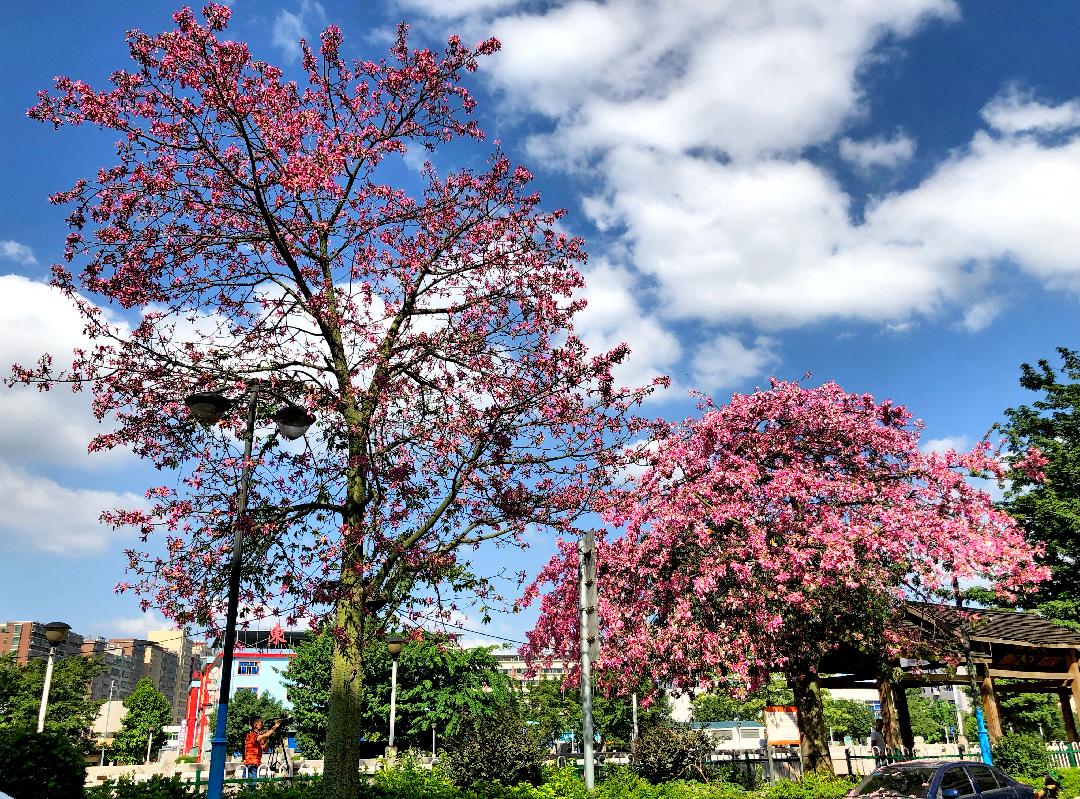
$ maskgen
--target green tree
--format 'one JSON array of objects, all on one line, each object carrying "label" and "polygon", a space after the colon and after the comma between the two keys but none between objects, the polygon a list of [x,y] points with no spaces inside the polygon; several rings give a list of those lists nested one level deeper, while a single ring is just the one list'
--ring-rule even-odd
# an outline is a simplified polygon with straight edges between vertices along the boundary
[{"label": "green tree", "polygon": [[172,710],[167,698],[156,688],[149,678],[141,678],[130,695],[123,703],[127,711],[113,744],[112,755],[118,764],[131,764],[144,762],[147,756],[147,748],[149,742],[151,760],[156,754],[167,738],[162,728],[171,721]]},{"label": "green tree", "polygon": [[[571,731],[580,736],[582,714],[580,690],[575,687],[563,688],[560,680],[544,679],[528,688],[522,695],[523,712],[540,739],[549,745],[559,736]],[[593,694],[593,716],[594,730],[601,738],[602,745],[609,749],[629,749],[633,726],[632,698],[626,695],[610,697]],[[654,692],[654,701],[647,706],[639,702],[638,727],[641,732],[659,724],[670,722],[670,702],[662,691],[651,692],[645,684],[638,691],[640,698]]]},{"label": "green tree", "polygon": [[[1031,404],[1005,410],[1005,422],[998,426],[1007,438],[1015,467],[1009,475],[1010,483],[1002,506],[1021,523],[1030,540],[1043,543],[1046,549],[1044,561],[1051,569],[1053,578],[1042,585],[1038,597],[1039,609],[1049,616],[1080,627],[1080,571],[1074,567],[1080,557],[1080,353],[1060,346],[1057,350],[1063,364],[1058,371],[1044,358],[1033,366],[1026,363],[1021,366],[1020,386],[1040,396]],[[1048,461],[1043,470],[1046,479],[1039,480],[1022,467],[1023,460],[1036,447]]]},{"label": "green tree", "polygon": [[[85,751],[90,748],[89,733],[101,705],[101,701],[90,699],[90,681],[104,669],[99,661],[77,656],[70,656],[55,659],[44,731],[65,735],[73,744]],[[20,667],[11,655],[2,655],[0,659],[0,729],[35,730],[44,681],[45,660],[35,659]]]},{"label": "green tree", "polygon": [[[411,746],[423,747],[429,746],[433,727],[438,735],[455,735],[464,717],[481,718],[512,702],[509,680],[498,668],[489,648],[463,649],[444,637],[427,635],[423,640],[406,642],[399,658],[395,744],[401,748]],[[330,693],[329,677],[333,654],[333,639],[327,635],[319,635],[297,646],[297,654],[284,674],[289,688],[299,746],[306,755],[317,758],[323,752]],[[365,680],[359,734],[367,740],[385,740],[388,735],[389,704],[392,661],[382,640],[374,640],[364,647]]]},{"label": "green tree", "polygon": [[227,720],[227,735],[229,752],[242,751],[244,739],[250,728],[252,720],[258,717],[267,722],[286,715],[286,710],[280,701],[266,693],[260,695],[253,691],[238,691],[230,699]]},{"label": "green tree", "polygon": [[1057,696],[1052,694],[1015,694],[1001,693],[999,697],[999,706],[1002,725],[1006,731],[1037,736],[1044,740],[1064,740],[1066,736],[1060,701]]},{"label": "green tree", "polygon": [[725,721],[740,719],[760,722],[764,722],[764,708],[768,705],[790,705],[794,702],[793,694],[782,676],[774,674],[768,685],[749,693],[741,700],[734,698],[729,692],[715,691],[699,695],[693,702],[693,720],[698,722]]},{"label": "green tree", "polygon": [[866,703],[860,701],[847,699],[836,699],[826,696],[823,700],[823,709],[826,726],[837,739],[842,739],[846,736],[850,736],[854,741],[862,741],[868,737],[874,722],[874,713]]},{"label": "green tree", "polygon": [[[499,783],[510,786],[526,783],[536,786],[542,782],[542,768],[544,753],[537,731],[526,725],[518,706],[505,705],[479,717],[468,712],[462,719],[457,734],[449,741],[445,751],[446,770],[455,784],[462,789],[492,783]],[[481,790],[481,796],[490,792]]]},{"label": "green tree", "polygon": [[[956,721],[956,708],[953,703],[936,698],[932,699],[923,695],[919,689],[909,688],[906,693],[913,736],[920,736],[928,743],[944,743],[946,739],[946,728],[955,730],[947,736],[951,739],[955,733]],[[963,714],[963,732],[971,741],[976,739],[973,715]],[[969,718],[971,726],[969,731]]]}]

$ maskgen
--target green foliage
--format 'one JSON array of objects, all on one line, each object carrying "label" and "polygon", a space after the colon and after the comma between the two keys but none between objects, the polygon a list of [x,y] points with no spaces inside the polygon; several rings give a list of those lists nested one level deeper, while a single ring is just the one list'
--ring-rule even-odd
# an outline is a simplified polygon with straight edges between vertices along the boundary
[{"label": "green foliage", "polygon": [[148,678],[141,678],[127,699],[123,703],[127,711],[120,729],[113,742],[112,756],[118,764],[145,763],[148,743],[152,740],[150,754],[152,760],[167,738],[162,728],[171,722],[172,709],[167,699]]},{"label": "green foliage", "polygon": [[782,677],[774,676],[768,685],[747,694],[745,700],[734,699],[730,692],[720,690],[700,695],[693,700],[693,720],[698,722],[729,721],[739,719],[763,722],[765,705],[789,705],[794,702],[793,693]]},{"label": "green foliage", "polygon": [[86,799],[194,799],[199,795],[193,786],[176,777],[166,778],[159,775],[155,775],[145,782],[135,782],[128,778],[105,781],[86,790]]},{"label": "green foliage", "polygon": [[15,799],[80,799],[84,796],[85,766],[82,755],[65,734],[39,733],[16,729],[0,730],[0,790]]},{"label": "green foliage", "polygon": [[[559,735],[571,730],[581,730],[581,696],[578,688],[563,688],[560,681],[544,679],[528,689],[522,697],[523,711],[543,742],[550,743]],[[629,748],[632,729],[632,701],[629,696],[609,697],[593,695],[593,714],[594,730],[600,735],[603,748],[622,750]],[[639,731],[661,724],[669,723],[670,705],[664,692],[656,692],[655,701],[647,707],[640,703],[638,715]],[[640,688],[639,697],[649,694],[649,686],[643,684]]]},{"label": "green foliage", "polygon": [[[946,727],[956,728],[956,708],[952,703],[939,699],[929,699],[917,689],[907,689],[906,694],[913,736],[922,736],[927,743],[944,743],[946,739]],[[964,733],[971,740],[975,740],[974,732],[967,734],[968,729],[974,730],[974,717],[963,714]]]},{"label": "green foliage", "polygon": [[375,773],[373,785],[383,796],[398,799],[457,799],[461,793],[455,786],[445,768],[439,765],[429,769],[421,766],[413,756],[407,753],[398,758],[393,767],[385,768]]},{"label": "green foliage", "polygon": [[1051,766],[1051,759],[1044,742],[1036,736],[1021,734],[1007,733],[1000,738],[991,746],[994,765],[1003,770],[1011,776],[1019,778],[1041,778]]},{"label": "green foliage", "polygon": [[1049,617],[1080,623],[1080,572],[1074,565],[1080,557],[1080,353],[1064,348],[1057,348],[1063,364],[1059,371],[1043,358],[1034,366],[1026,363],[1021,366],[1020,386],[1039,395],[1033,403],[1005,410],[1006,421],[1000,426],[1008,441],[1008,447],[1017,459],[1037,447],[1050,462],[1044,469],[1045,481],[1039,483],[1020,469],[1009,474],[1011,482],[1003,505],[1022,525],[1030,539],[1046,545],[1045,562],[1052,568],[1053,578],[1041,587],[1038,600]]},{"label": "green foliage", "polygon": [[456,735],[451,738],[444,757],[447,774],[456,785],[464,788],[490,782],[513,786],[519,783],[540,784],[544,753],[536,732],[526,725],[519,709],[505,705],[494,712],[464,718]]},{"label": "green foliage", "polygon": [[[455,736],[463,718],[491,715],[500,707],[511,703],[511,690],[508,678],[499,669],[490,649],[461,649],[444,638],[429,635],[421,641],[407,641],[399,658],[395,743],[402,749],[414,746],[421,748],[429,745],[433,725],[439,736]],[[321,634],[297,646],[297,653],[284,675],[289,688],[299,748],[308,757],[321,757],[325,738],[333,644],[331,636]],[[382,640],[374,640],[363,648],[364,673],[362,725],[358,733],[368,741],[383,740],[388,736],[391,659]]]},{"label": "green foliage", "polygon": [[759,795],[760,799],[842,799],[854,784],[848,779],[808,772],[801,781],[797,782],[786,780],[779,780],[775,783],[764,788]]},{"label": "green foliage", "polygon": [[[92,747],[87,737],[102,702],[90,699],[89,683],[105,667],[98,661],[76,656],[55,659],[44,731],[62,734],[68,737],[71,742],[85,751]],[[9,729],[36,730],[37,719],[44,682],[45,660],[35,659],[20,667],[11,655],[0,656],[0,730]]]},{"label": "green foliage", "polygon": [[849,735],[854,741],[860,741],[866,739],[869,735],[874,722],[874,713],[866,703],[860,701],[843,699],[833,699],[827,696],[823,700],[823,708],[826,727],[839,739]]},{"label": "green foliage", "polygon": [[713,748],[707,734],[702,731],[670,726],[657,726],[643,733],[635,742],[632,749],[634,770],[636,774],[655,784],[672,780],[689,779],[705,779],[707,760]]},{"label": "green foliage", "polygon": [[[87,789],[84,799],[197,799],[205,796],[205,788],[198,792],[193,784],[184,782],[178,777],[166,778],[156,775],[146,782],[134,782],[128,778],[105,782]],[[255,799],[322,799],[319,778],[305,778],[290,785],[283,783],[260,784],[250,791],[246,790],[236,795]]]},{"label": "green foliage", "polygon": [[281,702],[269,694],[258,695],[251,691],[239,691],[230,698],[227,717],[227,736],[229,752],[242,752],[244,739],[250,729],[251,721],[257,717],[264,719],[267,729],[271,720],[285,715],[285,709]]},{"label": "green foliage", "polygon": [[1064,740],[1066,736],[1060,701],[1056,695],[1050,694],[1003,694],[999,695],[999,706],[1002,724],[1004,728],[1014,732],[1037,736],[1044,739],[1057,740]]},{"label": "green foliage", "polygon": [[1063,768],[1054,770],[1059,779],[1059,796],[1063,799],[1076,799],[1080,794],[1080,768]]}]

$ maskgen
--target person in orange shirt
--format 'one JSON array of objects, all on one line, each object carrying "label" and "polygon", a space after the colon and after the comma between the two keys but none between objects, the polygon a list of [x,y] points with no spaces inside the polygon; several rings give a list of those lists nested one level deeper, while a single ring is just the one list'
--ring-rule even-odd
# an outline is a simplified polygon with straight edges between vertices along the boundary
[{"label": "person in orange shirt", "polygon": [[264,750],[267,742],[280,727],[282,723],[281,719],[276,720],[269,729],[263,730],[264,723],[262,717],[255,717],[251,722],[251,728],[245,736],[243,754],[243,775],[245,779],[254,780],[258,775],[258,769],[261,763]]}]

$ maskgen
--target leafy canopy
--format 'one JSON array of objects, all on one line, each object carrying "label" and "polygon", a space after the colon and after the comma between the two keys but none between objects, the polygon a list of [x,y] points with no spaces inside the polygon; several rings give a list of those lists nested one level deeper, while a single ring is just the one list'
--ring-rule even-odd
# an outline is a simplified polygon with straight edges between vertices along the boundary
[{"label": "leafy canopy", "polygon": [[259,694],[254,691],[237,691],[230,699],[227,718],[227,739],[230,752],[242,752],[244,739],[250,729],[251,721],[257,717],[262,718],[269,728],[271,720],[287,715],[285,709],[281,702],[268,693]]},{"label": "leafy canopy", "polygon": [[[406,642],[399,657],[395,736],[397,747],[430,748],[432,728],[439,740],[458,735],[464,718],[481,719],[494,715],[498,708],[514,704],[508,679],[500,670],[489,648],[463,649],[443,636],[426,635]],[[297,644],[296,654],[285,673],[300,749],[309,757],[318,756],[323,750],[326,733],[330,688],[329,672],[332,659],[333,639],[324,633]],[[374,640],[363,649],[366,676],[359,736],[370,741],[386,740],[388,733],[389,705],[392,661],[382,640]]]},{"label": "leafy canopy", "polygon": [[112,756],[118,764],[145,763],[149,749],[150,759],[154,759],[167,737],[163,727],[171,722],[172,709],[166,697],[158,690],[150,679],[145,677],[139,680],[132,692],[122,703],[127,710],[120,728],[113,741]]},{"label": "leafy canopy", "polygon": [[[840,642],[877,655],[898,652],[902,627],[888,623],[902,612],[904,599],[951,587],[953,578],[987,580],[1003,593],[1018,592],[1046,575],[1015,522],[965,479],[972,472],[1000,478],[1005,469],[984,441],[969,453],[920,451],[918,426],[904,407],[843,391],[835,382],[812,388],[775,380],[769,389],[733,397],[727,406],[701,400],[701,417],[673,425],[647,449],[647,467],[632,491],[613,492],[604,519],[624,534],[598,540],[598,595],[603,642],[596,672],[609,689],[645,671],[655,682],[686,691],[726,684],[737,692],[757,687],[773,669],[792,677],[815,674],[824,656]],[[570,661],[577,646],[576,548],[568,542],[544,570],[526,597],[531,600],[546,586],[537,627],[529,635],[528,656],[538,660],[555,655]]]},{"label": "leafy canopy", "polygon": [[[62,76],[28,113],[53,126],[97,125],[119,135],[117,162],[51,199],[71,208],[66,264],[54,267],[54,282],[85,317],[88,343],[63,370],[46,355],[36,367],[14,366],[12,381],[48,386],[64,382],[93,393],[95,413],[113,427],[93,440],[91,450],[127,447],[171,476],[148,492],[150,508],[119,509],[106,518],[163,537],[167,555],[131,550],[132,586],[176,622],[213,626],[221,609],[246,410],[240,401],[210,430],[195,425],[182,400],[194,389],[261,393],[245,569],[245,609],[297,618],[341,610],[340,639],[362,641],[358,616],[431,611],[423,586],[476,590],[486,602],[494,598],[488,576],[471,573],[465,555],[486,539],[523,544],[530,524],[568,530],[623,460],[621,445],[644,426],[629,412],[650,390],[617,388],[610,372],[628,353],[624,344],[594,356],[573,333],[573,317],[581,308],[583,243],[558,229],[562,212],[542,210],[528,170],[496,151],[485,168],[448,172],[403,170],[405,152],[484,136],[469,115],[476,104],[461,80],[500,45],[492,38],[469,48],[453,35],[442,53],[410,49],[403,24],[387,61],[349,61],[341,54],[342,32],[331,24],[315,52],[303,43],[303,85],[285,79],[281,69],[252,58],[247,44],[219,37],[231,18],[228,6],[210,4],[201,23],[186,7],[174,15],[177,29],[154,36],[136,30],[127,34],[133,69],[116,71],[105,90]],[[319,419],[304,441],[291,445],[265,428],[282,402],[298,405]]]},{"label": "leafy canopy", "polygon": [[[1038,396],[1031,404],[1005,410],[1005,420],[999,427],[1006,436],[1016,467],[1009,474],[1010,482],[1003,506],[1021,524],[1030,540],[1044,547],[1043,562],[1051,568],[1052,578],[1041,585],[1037,597],[1040,609],[1050,617],[1080,625],[1080,571],[1076,567],[1080,559],[1080,353],[1063,347],[1057,350],[1062,364],[1057,368],[1045,359],[1021,366],[1020,385]],[[1034,473],[1024,466],[1034,457],[1041,461],[1041,474]]]},{"label": "leafy canopy", "polygon": [[[62,734],[79,748],[86,749],[90,746],[89,736],[91,728],[102,702],[90,698],[90,683],[104,668],[101,662],[75,655],[55,659],[45,723],[45,732]],[[45,660],[33,659],[21,667],[10,654],[0,655],[0,729],[35,731],[44,681]]]}]

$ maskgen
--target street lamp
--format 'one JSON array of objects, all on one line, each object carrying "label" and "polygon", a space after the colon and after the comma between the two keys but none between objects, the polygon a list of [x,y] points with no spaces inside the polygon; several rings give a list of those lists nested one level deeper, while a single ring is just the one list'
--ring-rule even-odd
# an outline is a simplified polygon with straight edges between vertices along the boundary
[{"label": "street lamp", "polygon": [[388,652],[392,658],[391,690],[390,707],[388,754],[393,750],[395,737],[396,698],[398,658],[403,648],[405,640],[401,635],[389,635],[386,640]]},{"label": "street lamp", "polygon": [[[233,648],[238,610],[243,542],[243,524],[251,478],[251,457],[255,428],[257,405],[262,387],[258,381],[249,385],[243,462],[233,524],[233,557],[230,565],[227,609],[217,713],[211,752],[207,799],[221,799],[224,785],[225,762],[227,755],[227,713],[232,674]],[[234,401],[217,392],[197,392],[187,397],[185,403],[194,419],[208,425],[217,424],[234,405]],[[315,419],[310,413],[288,402],[272,416],[279,434],[291,441],[303,436]]]},{"label": "street lamp", "polygon": [[66,639],[71,626],[63,622],[55,621],[45,625],[45,635],[49,646],[49,650],[42,694],[39,710],[37,729],[38,734],[43,732],[51,683],[55,652],[57,647],[61,645]]}]

